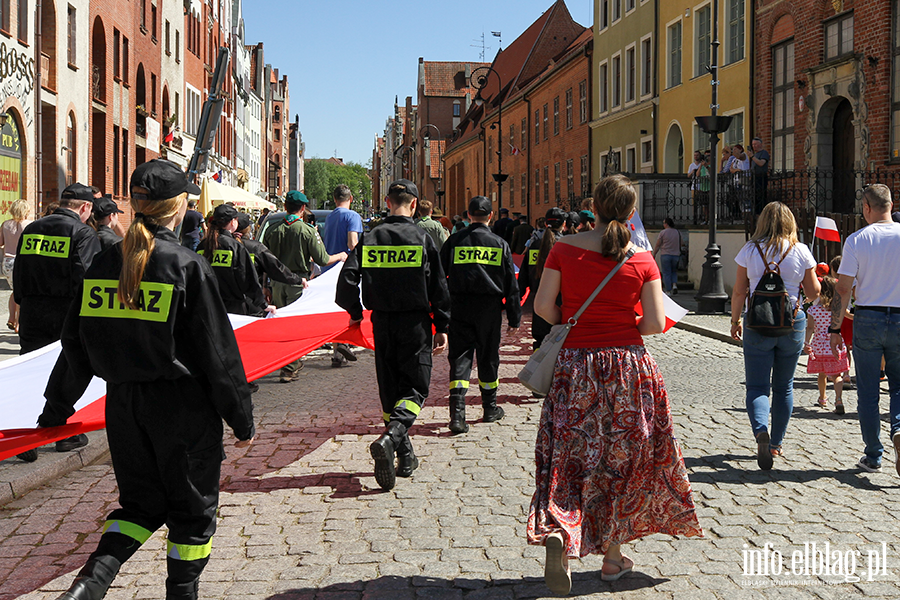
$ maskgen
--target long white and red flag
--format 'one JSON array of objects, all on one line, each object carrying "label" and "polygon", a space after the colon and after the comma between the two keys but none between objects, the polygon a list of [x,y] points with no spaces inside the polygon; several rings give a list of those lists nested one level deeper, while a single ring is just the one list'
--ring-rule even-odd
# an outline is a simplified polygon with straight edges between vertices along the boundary
[{"label": "long white and red flag", "polygon": [[841,237],[835,221],[831,218],[818,216],[816,220],[816,224],[814,232],[814,237],[828,241],[840,243],[841,241]]},{"label": "long white and red flag", "polygon": [[[275,318],[264,319],[235,315],[229,315],[237,340],[248,380],[255,380],[332,341],[339,341],[373,349],[371,325],[368,310],[361,324],[349,328],[349,315],[334,303],[335,289],[340,269],[332,269],[310,282],[309,287],[298,301],[279,310]],[[105,382],[95,377],[80,400],[75,405],[76,412],[65,426],[36,429],[36,421],[44,406],[43,394],[52,369],[61,351],[61,344],[57,342],[38,350],[0,363],[0,454],[2,460],[30,449],[78,434],[105,428]]]}]

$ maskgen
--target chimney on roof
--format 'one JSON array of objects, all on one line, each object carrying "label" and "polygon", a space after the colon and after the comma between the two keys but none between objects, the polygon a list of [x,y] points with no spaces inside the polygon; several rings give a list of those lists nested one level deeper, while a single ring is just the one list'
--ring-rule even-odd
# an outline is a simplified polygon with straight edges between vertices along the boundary
[{"label": "chimney on roof", "polygon": [[425,85],[425,78],[424,61],[423,57],[419,57],[418,70],[418,79],[417,88],[423,88]]}]

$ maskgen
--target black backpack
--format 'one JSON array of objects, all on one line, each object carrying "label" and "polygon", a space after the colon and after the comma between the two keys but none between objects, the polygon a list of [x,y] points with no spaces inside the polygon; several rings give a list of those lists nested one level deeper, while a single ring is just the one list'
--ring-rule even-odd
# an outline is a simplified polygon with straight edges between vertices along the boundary
[{"label": "black backpack", "polygon": [[771,263],[767,261],[758,243],[754,243],[765,265],[765,272],[750,298],[746,319],[747,327],[766,337],[778,337],[792,333],[795,316],[799,307],[799,293],[797,306],[792,306],[790,296],[787,291],[780,273],[780,264],[791,250],[789,248],[777,263]]}]

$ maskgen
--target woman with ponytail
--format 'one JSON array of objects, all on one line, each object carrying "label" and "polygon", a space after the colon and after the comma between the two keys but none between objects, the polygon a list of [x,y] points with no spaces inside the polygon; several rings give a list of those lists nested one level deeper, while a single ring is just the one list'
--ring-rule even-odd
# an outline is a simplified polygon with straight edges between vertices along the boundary
[{"label": "woman with ponytail", "polygon": [[[628,178],[619,175],[602,179],[594,191],[595,229],[559,239],[545,260],[534,311],[552,325],[569,320],[619,262],[625,261],[571,330],[558,357],[552,386],[544,402],[536,444],[536,488],[531,504],[527,527],[528,543],[546,546],[545,582],[554,593],[568,594],[572,585],[568,558],[603,554],[601,580],[614,581],[634,569],[634,562],[622,554],[621,544],[655,533],[688,536],[702,536],[680,447],[675,442],[667,392],[656,363],[643,346],[642,337],[662,332],[665,324],[663,297],[658,268],[651,254],[632,245],[628,221],[635,211],[637,193]],[[635,306],[641,302],[644,316],[635,319]],[[561,292],[562,306],[556,304]]]},{"label": "woman with ponytail", "polygon": [[219,288],[228,313],[258,316],[275,312],[275,307],[268,304],[262,290],[249,252],[233,235],[237,229],[239,212],[232,206],[221,204],[214,209],[206,237],[201,241],[198,251],[211,265],[219,283]]},{"label": "woman with ponytail", "polygon": [[187,208],[187,193],[200,193],[175,163],[157,159],[140,165],[132,174],[130,187],[135,215],[122,243],[95,257],[70,309],[62,335],[63,350],[45,391],[47,401],[38,422],[41,427],[62,426],[74,412],[73,406],[94,375],[107,381],[106,420],[108,443],[118,487],[120,507],[108,515],[99,544],[62,599],[93,600],[102,598],[122,565],[162,524],[168,525],[166,600],[197,599],[199,577],[210,557],[211,537],[215,531],[224,420],[233,430],[241,448],[248,446],[255,435],[250,394],[237,344],[208,261],[181,245],[173,230],[181,221]]}]

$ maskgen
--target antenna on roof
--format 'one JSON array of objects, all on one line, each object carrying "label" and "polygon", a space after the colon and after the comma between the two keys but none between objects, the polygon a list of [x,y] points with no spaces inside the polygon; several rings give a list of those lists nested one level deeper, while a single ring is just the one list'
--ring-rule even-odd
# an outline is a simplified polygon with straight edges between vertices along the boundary
[{"label": "antenna on roof", "polygon": [[480,48],[479,59],[482,62],[484,62],[487,49],[490,50],[490,47],[486,45],[484,32],[482,32],[480,37],[480,41],[479,39],[472,40],[478,43],[470,45],[470,47]]}]

